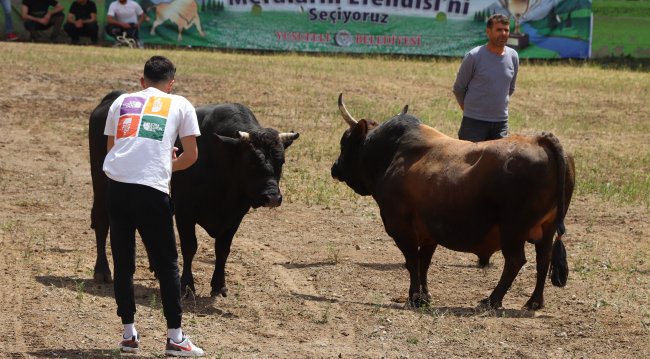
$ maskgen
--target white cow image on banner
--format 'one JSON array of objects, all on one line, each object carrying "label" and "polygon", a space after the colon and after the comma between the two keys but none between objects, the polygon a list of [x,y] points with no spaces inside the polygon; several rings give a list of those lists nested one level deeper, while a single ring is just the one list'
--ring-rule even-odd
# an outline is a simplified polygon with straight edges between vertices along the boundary
[{"label": "white cow image on banner", "polygon": [[156,16],[150,32],[151,35],[155,35],[155,28],[168,20],[177,25],[178,29],[178,41],[182,41],[182,33],[183,29],[188,29],[192,26],[195,25],[201,37],[205,36],[201,26],[200,19],[198,13],[198,7],[195,0],[173,0],[172,2],[155,5]]}]

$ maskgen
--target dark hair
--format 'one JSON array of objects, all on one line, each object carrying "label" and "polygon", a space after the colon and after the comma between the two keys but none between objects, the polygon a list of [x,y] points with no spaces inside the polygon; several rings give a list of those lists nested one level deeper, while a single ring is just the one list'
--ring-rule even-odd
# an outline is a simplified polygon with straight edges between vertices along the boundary
[{"label": "dark hair", "polygon": [[148,81],[154,83],[159,83],[165,81],[169,81],[173,79],[175,75],[176,69],[173,63],[168,59],[162,56],[153,56],[145,63],[144,70],[144,78]]},{"label": "dark hair", "polygon": [[509,17],[506,16],[502,14],[493,14],[488,18],[486,27],[488,28],[492,28],[493,24],[496,23],[500,23],[504,25],[509,25],[510,23]]}]

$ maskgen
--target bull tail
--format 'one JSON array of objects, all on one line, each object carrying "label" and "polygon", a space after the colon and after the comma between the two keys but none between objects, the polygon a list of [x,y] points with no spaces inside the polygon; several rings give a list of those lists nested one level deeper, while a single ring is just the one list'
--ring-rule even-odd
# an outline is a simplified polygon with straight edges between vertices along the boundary
[{"label": "bull tail", "polygon": [[559,235],[553,243],[552,251],[550,273],[551,281],[554,286],[561,287],[565,286],[567,282],[569,269],[567,260],[565,247]]},{"label": "bull tail", "polygon": [[553,152],[557,168],[557,212],[556,221],[558,238],[565,234],[566,230],[564,221],[567,210],[566,205],[566,198],[565,189],[567,165],[567,159],[564,151],[557,137],[550,133],[542,133],[541,137],[546,143],[548,148]]},{"label": "bull tail", "polygon": [[564,287],[567,282],[569,272],[565,247],[561,239],[566,231],[564,220],[567,212],[566,203],[567,201],[565,188],[566,184],[567,158],[558,138],[550,133],[542,133],[541,138],[554,155],[555,161],[557,168],[557,206],[556,227],[557,235],[552,247],[550,274],[552,284],[559,287]]}]

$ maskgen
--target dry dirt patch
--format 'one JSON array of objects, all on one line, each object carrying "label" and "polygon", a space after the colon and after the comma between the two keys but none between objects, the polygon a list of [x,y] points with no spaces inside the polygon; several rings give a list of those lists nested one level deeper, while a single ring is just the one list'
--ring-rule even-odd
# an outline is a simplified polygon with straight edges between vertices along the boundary
[{"label": "dry dirt patch", "polygon": [[[490,293],[497,281],[504,261],[496,255],[486,271],[475,267],[475,257],[438,248],[430,272],[432,306],[416,311],[404,307],[408,283],[402,256],[384,231],[375,205],[368,198],[327,206],[290,202],[275,210],[253,210],[245,219],[235,238],[227,268],[228,298],[208,298],[214,258],[213,240],[199,230],[200,247],[195,266],[198,297],[185,299],[184,328],[215,358],[454,358],[503,357],[514,358],[649,358],[648,337],[650,333],[650,250],[648,242],[650,217],[647,208],[607,203],[588,195],[574,199],[568,218],[569,235],[565,236],[571,271],[567,288],[560,289],[547,285],[545,309],[534,313],[520,310],[534,287],[535,258],[532,246],[527,246],[528,263],[504,299],[505,310],[475,312],[476,303]],[[76,71],[74,77],[39,68],[17,65],[16,72],[6,73],[8,88],[0,94],[1,130],[0,193],[0,265],[5,283],[0,289],[0,321],[11,339],[3,356],[18,358],[95,358],[120,356],[114,349],[121,329],[110,287],[91,282],[95,251],[94,238],[89,226],[91,193],[86,134],[87,116],[108,88],[123,88],[133,76],[134,68],[111,67],[112,80],[99,86],[96,67]],[[165,333],[157,287],[140,246],[136,279],[137,321],[143,337],[143,357],[161,357]]]}]

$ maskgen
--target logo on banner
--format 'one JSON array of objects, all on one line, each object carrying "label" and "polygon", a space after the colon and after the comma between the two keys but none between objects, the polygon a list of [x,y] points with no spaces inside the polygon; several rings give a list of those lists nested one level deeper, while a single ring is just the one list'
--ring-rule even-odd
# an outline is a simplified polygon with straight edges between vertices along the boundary
[{"label": "logo on banner", "polygon": [[337,45],[342,47],[346,47],[350,46],[353,42],[353,38],[351,33],[348,31],[344,30],[340,30],[335,34],[334,38]]}]

